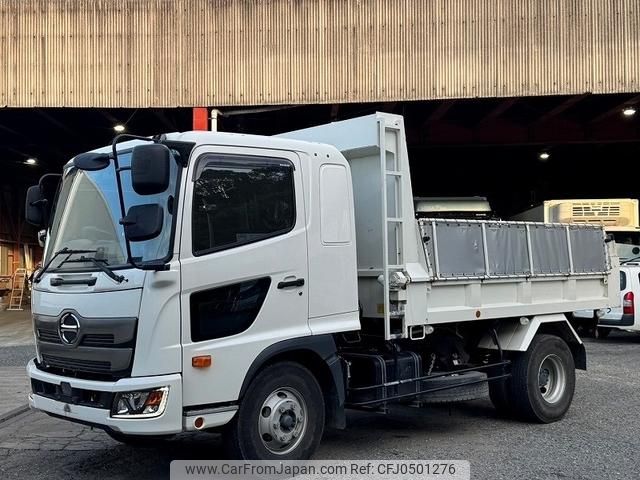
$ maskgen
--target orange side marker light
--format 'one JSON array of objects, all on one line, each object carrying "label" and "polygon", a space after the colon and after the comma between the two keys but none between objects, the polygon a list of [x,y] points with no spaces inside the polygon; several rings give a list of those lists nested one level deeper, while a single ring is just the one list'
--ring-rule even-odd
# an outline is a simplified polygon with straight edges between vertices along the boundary
[{"label": "orange side marker light", "polygon": [[207,368],[211,366],[212,362],[211,356],[209,355],[201,355],[203,356],[198,356],[192,357],[192,367],[197,368]]}]

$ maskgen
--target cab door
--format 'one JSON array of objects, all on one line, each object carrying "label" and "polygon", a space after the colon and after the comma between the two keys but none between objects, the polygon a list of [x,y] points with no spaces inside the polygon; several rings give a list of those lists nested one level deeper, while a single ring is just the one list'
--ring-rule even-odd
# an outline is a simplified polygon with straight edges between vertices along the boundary
[{"label": "cab door", "polygon": [[[253,148],[211,146],[198,148],[194,153],[185,195],[181,249],[183,376],[183,405],[206,405],[236,400],[246,373],[254,359],[268,346],[282,340],[309,335],[307,284],[307,246],[302,171],[298,155],[293,152]],[[192,366],[192,358],[210,354],[212,365],[203,369]]]}]

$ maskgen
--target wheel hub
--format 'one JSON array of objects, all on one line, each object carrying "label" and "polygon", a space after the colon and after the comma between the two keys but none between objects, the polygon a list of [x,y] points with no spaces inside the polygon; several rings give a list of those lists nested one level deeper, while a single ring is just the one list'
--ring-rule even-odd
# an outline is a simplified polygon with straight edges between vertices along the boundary
[{"label": "wheel hub", "polygon": [[539,389],[542,397],[547,403],[556,403],[563,397],[566,387],[567,376],[564,365],[559,357],[552,353],[544,358],[539,367],[538,378]]},{"label": "wheel hub", "polygon": [[291,431],[295,426],[297,420],[294,412],[288,411],[281,417],[280,422],[280,426],[283,431]]},{"label": "wheel hub", "polygon": [[298,392],[291,388],[280,388],[268,395],[259,413],[258,424],[259,435],[266,449],[275,454],[282,455],[289,453],[298,445],[306,430],[306,406],[302,397]]}]

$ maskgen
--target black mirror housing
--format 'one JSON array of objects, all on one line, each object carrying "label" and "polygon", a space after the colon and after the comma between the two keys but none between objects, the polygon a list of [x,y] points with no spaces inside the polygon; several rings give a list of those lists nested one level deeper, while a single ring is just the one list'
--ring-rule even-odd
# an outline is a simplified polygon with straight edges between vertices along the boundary
[{"label": "black mirror housing", "polygon": [[28,223],[37,227],[41,227],[44,226],[45,220],[45,206],[46,200],[42,193],[39,185],[35,185],[28,188],[27,190],[25,206],[25,219]]},{"label": "black mirror housing", "polygon": [[87,152],[77,155],[73,160],[73,165],[80,170],[87,171],[97,171],[106,168],[110,165],[111,159],[110,155],[105,153]]},{"label": "black mirror housing", "polygon": [[25,218],[27,222],[37,227],[43,227],[47,226],[52,207],[61,177],[59,174],[46,174],[40,178],[38,185],[31,186],[27,191],[25,209]]},{"label": "black mirror housing", "polygon": [[133,148],[131,159],[131,178],[133,189],[138,195],[153,195],[166,191],[169,185],[170,177],[170,162],[171,156],[170,151],[165,145],[159,144],[149,144],[145,145],[139,145]]},{"label": "black mirror housing", "polygon": [[164,220],[164,212],[162,207],[157,204],[144,204],[130,207],[126,216],[119,221],[124,227],[125,237],[132,242],[137,242],[149,240],[157,237],[162,231]]}]

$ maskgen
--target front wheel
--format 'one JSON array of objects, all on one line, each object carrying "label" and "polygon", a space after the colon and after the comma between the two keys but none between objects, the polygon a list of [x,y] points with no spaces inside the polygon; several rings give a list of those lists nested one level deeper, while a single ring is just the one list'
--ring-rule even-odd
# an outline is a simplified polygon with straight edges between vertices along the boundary
[{"label": "front wheel", "polygon": [[569,408],[573,398],[575,386],[575,367],[572,354],[566,342],[559,337],[541,334],[535,336],[528,350],[514,359],[512,367],[512,376],[507,384],[510,407],[515,415],[525,420],[543,423],[549,423],[559,420],[564,417]]},{"label": "front wheel", "polygon": [[243,397],[237,415],[226,428],[223,442],[230,458],[262,460],[260,459],[302,460],[310,458],[318,446],[324,429],[325,409],[322,391],[316,379],[308,369],[294,362],[282,362],[268,366],[255,376]]}]

